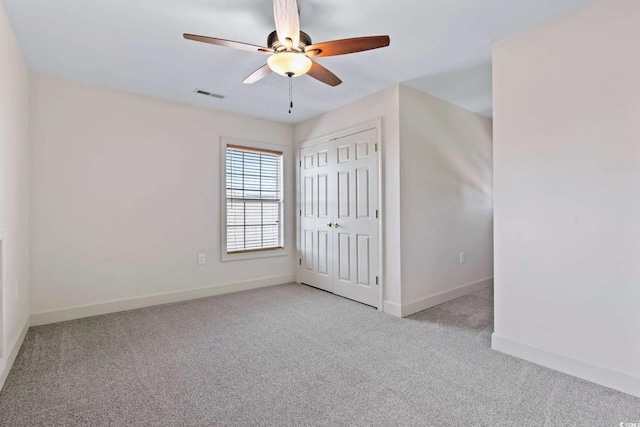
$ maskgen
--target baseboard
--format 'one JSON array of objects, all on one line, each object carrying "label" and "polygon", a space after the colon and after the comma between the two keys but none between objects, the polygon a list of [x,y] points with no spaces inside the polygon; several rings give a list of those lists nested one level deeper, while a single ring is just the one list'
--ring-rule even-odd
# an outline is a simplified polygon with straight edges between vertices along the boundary
[{"label": "baseboard", "polygon": [[296,276],[292,275],[277,276],[250,281],[174,292],[107,302],[98,304],[41,312],[32,314],[30,320],[31,326],[36,326],[117,312],[176,302],[213,296],[254,289],[272,286],[294,282]]},{"label": "baseboard", "polygon": [[393,303],[389,301],[384,301],[383,308],[383,312],[397,317],[402,317],[402,308],[399,304]]},{"label": "baseboard", "polygon": [[635,396],[640,398],[640,378],[624,373],[540,348],[500,336],[495,333],[492,336],[492,349],[569,375]]},{"label": "baseboard", "polygon": [[14,341],[11,346],[8,350],[0,360],[0,391],[1,391],[16,358],[22,345],[29,328],[29,317],[24,322],[20,333]]},{"label": "baseboard", "polygon": [[401,310],[401,316],[406,317],[419,312],[442,304],[452,300],[493,286],[493,277],[458,287],[454,289],[430,296],[423,299],[402,305]]}]

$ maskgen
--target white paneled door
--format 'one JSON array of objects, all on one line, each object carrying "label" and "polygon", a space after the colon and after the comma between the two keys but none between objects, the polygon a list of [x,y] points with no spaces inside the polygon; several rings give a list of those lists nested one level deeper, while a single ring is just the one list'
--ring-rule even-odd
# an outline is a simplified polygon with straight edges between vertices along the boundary
[{"label": "white paneled door", "polygon": [[379,306],[379,240],[378,152],[377,129],[373,129],[303,148],[300,152],[300,254],[300,280],[304,283],[373,306]]}]

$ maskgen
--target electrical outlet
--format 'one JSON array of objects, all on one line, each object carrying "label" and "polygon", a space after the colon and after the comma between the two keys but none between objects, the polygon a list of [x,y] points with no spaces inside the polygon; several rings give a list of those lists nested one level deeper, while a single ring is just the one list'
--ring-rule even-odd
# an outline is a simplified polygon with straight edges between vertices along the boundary
[{"label": "electrical outlet", "polygon": [[202,265],[206,264],[206,257],[205,253],[201,253],[199,254],[198,255],[198,265]]},{"label": "electrical outlet", "polygon": [[460,252],[460,255],[459,260],[460,264],[466,263],[465,262],[465,254],[464,252]]}]

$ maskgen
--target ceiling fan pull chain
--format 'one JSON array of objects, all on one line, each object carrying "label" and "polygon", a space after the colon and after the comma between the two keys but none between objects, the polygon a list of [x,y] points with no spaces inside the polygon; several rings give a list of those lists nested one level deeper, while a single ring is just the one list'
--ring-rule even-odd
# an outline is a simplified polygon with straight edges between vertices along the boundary
[{"label": "ceiling fan pull chain", "polygon": [[287,75],[289,78],[289,99],[290,103],[289,108],[289,114],[293,113],[292,112],[293,107],[292,90],[292,81],[293,73],[287,73]]}]

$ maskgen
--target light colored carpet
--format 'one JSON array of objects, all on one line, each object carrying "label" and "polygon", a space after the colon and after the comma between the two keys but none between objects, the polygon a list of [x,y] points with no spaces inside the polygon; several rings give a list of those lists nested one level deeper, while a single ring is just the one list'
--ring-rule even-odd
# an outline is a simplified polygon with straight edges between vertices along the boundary
[{"label": "light colored carpet", "polygon": [[5,426],[466,426],[619,426],[621,422],[640,422],[640,399],[549,370],[490,350],[492,323],[492,296],[490,290],[473,294],[405,319],[398,319],[359,304],[304,286],[293,284],[31,328],[0,397],[0,425]]}]

